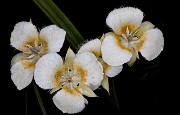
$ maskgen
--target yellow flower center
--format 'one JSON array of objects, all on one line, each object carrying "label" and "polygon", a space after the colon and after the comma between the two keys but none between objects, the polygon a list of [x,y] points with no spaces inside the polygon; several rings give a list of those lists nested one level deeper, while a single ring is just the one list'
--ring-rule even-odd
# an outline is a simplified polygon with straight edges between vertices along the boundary
[{"label": "yellow flower center", "polygon": [[68,67],[63,66],[61,69],[56,72],[54,79],[54,83],[56,87],[57,88],[52,89],[51,93],[52,93],[62,88],[67,91],[74,94],[80,94],[79,88],[79,84],[80,82],[84,83],[86,80],[86,71],[84,70],[80,67],[76,65],[76,67],[74,64],[74,66],[70,68]]},{"label": "yellow flower center", "polygon": [[25,54],[29,54],[28,55],[27,59],[32,61],[32,62],[36,63],[39,58],[47,53],[48,49],[48,44],[43,37],[38,37],[34,39],[31,39],[25,43],[26,45],[24,47],[25,50],[23,51]]},{"label": "yellow flower center", "polygon": [[127,27],[126,25],[126,31],[123,32],[125,33],[122,33],[119,37],[120,40],[123,46],[133,52],[135,50],[136,50],[137,45],[140,44],[140,40],[139,39],[136,35],[136,33],[137,33],[139,29],[133,30],[129,29],[128,25]]}]

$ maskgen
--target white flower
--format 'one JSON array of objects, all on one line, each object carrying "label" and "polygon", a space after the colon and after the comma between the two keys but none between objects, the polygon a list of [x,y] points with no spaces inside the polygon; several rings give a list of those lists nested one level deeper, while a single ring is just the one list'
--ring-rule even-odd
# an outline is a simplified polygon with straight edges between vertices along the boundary
[{"label": "white flower", "polygon": [[143,17],[143,12],[140,10],[136,8],[130,7],[125,7],[123,8],[116,9],[112,11],[111,11],[107,17],[106,22],[109,27],[115,32],[111,33],[106,34],[101,47],[103,60],[110,65],[116,66],[121,65],[128,62],[128,66],[134,65],[133,64],[138,57],[138,52],[140,52],[145,59],[149,61],[152,60],[158,56],[163,49],[164,45],[164,38],[162,33],[159,29],[155,28],[153,24],[147,21],[142,23]]},{"label": "white flower", "polygon": [[62,58],[56,53],[50,53],[45,55],[41,58],[37,62],[34,74],[34,78],[37,85],[42,88],[45,89],[51,89],[49,93],[53,93],[56,92],[54,96],[53,97],[53,101],[57,108],[61,110],[64,113],[77,113],[82,111],[88,102],[83,96],[84,95],[90,97],[96,97],[96,94],[92,91],[91,87],[93,87],[97,85],[102,81],[103,77],[103,69],[101,65],[97,60],[97,59],[94,54],[93,54],[89,52],[85,52],[81,54],[75,55],[73,51],[70,49],[68,49],[65,59],[65,60],[64,64]]},{"label": "white flower", "polygon": [[64,42],[66,32],[55,25],[51,25],[44,28],[38,33],[37,29],[36,28],[32,23],[31,21],[29,22],[20,22],[16,24],[13,31],[12,30],[10,41],[12,46],[19,50],[23,52],[14,56],[11,62],[12,67],[11,68],[11,78],[18,90],[20,90],[28,86],[31,82],[33,78],[33,74],[35,66],[36,63],[41,56],[50,52],[59,52]]},{"label": "white flower", "polygon": [[[89,41],[81,46],[78,52],[78,54],[89,51],[90,52],[91,52],[96,55],[96,58],[97,56],[99,63],[100,61],[103,67],[104,77],[102,83],[101,83],[103,88],[107,90],[109,93],[109,86],[108,77],[113,77],[119,74],[122,70],[123,66],[121,65],[117,66],[113,66],[109,65],[103,61],[102,57],[101,56],[101,41],[99,39],[96,39]],[[104,35],[100,38],[103,39],[104,39]]]}]

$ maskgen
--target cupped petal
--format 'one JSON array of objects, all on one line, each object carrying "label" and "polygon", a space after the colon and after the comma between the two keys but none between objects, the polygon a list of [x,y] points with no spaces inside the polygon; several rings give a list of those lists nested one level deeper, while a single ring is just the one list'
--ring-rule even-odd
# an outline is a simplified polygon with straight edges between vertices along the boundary
[{"label": "cupped petal", "polygon": [[62,29],[55,25],[51,25],[49,26],[48,26],[44,28],[40,31],[40,36],[47,41],[48,45],[48,51],[51,52],[59,52],[61,48],[63,45],[65,38],[66,33],[65,30]]},{"label": "cupped petal", "polygon": [[103,70],[102,66],[93,53],[87,52],[83,52],[85,53],[78,54],[76,58],[75,59],[74,64],[79,66],[79,67],[83,68],[84,71],[86,71],[86,74],[83,79],[85,80],[83,81],[81,81],[85,84],[91,87],[95,86],[101,83],[101,82],[103,78]]},{"label": "cupped petal", "polygon": [[13,57],[11,61],[11,65],[14,65],[15,63],[20,61],[23,60],[27,59],[28,55],[23,53],[19,53],[17,54]]},{"label": "cupped petal", "polygon": [[13,31],[12,30],[10,41],[12,46],[21,51],[23,51],[24,47],[26,43],[27,42],[38,37],[38,33],[36,27],[31,23],[33,22],[28,22],[22,21],[24,22],[20,22],[16,24]]},{"label": "cupped petal", "polygon": [[32,81],[33,77],[34,68],[34,64],[28,60],[23,60],[21,61],[20,61],[14,64],[11,68],[11,78],[13,82],[19,91],[20,90],[21,90],[28,86]]},{"label": "cupped petal", "polygon": [[71,50],[73,49],[69,48],[68,49],[65,59],[65,64],[67,67],[71,67],[73,64],[75,57],[75,53]]},{"label": "cupped petal", "polygon": [[36,84],[40,87],[44,89],[51,89],[55,87],[56,87],[54,81],[55,83],[54,78],[56,73],[63,65],[63,61],[61,57],[61,56],[56,53],[49,53],[40,58],[36,64],[36,67],[34,73],[34,77]]},{"label": "cupped petal", "polygon": [[102,43],[101,48],[102,57],[103,59],[108,65],[115,66],[123,65],[125,63],[129,61],[132,56],[132,53],[127,49],[123,47],[122,46],[121,41],[117,38],[116,38],[113,36],[109,34],[109,35],[105,37]]},{"label": "cupped petal", "polygon": [[145,57],[146,60],[150,61],[157,57],[161,52],[163,50],[164,44],[164,39],[163,34],[159,29],[155,28],[156,29],[151,29],[144,33],[144,34],[141,39],[143,40],[142,46],[139,49],[139,50],[141,53],[143,57]]},{"label": "cupped petal", "polygon": [[81,46],[78,52],[78,53],[82,53],[87,51],[91,52],[97,56],[97,57],[100,56],[101,52],[100,48],[101,50],[101,41],[99,39],[95,39],[90,41],[89,41]]},{"label": "cupped petal", "polygon": [[110,65],[106,67],[105,70],[105,75],[107,75],[109,77],[114,77],[120,73],[122,71],[123,67],[122,65],[118,66],[110,66]]},{"label": "cupped petal", "polygon": [[[106,22],[109,27],[113,29],[113,31],[117,34],[122,34],[122,31],[119,29],[123,29],[123,26],[124,27],[128,26],[129,28],[130,29],[134,31],[141,23],[143,19],[143,12],[137,8],[129,7],[125,7],[121,8],[115,9],[109,13],[106,19]],[[124,28],[125,29],[127,28]]]},{"label": "cupped petal", "polygon": [[139,28],[138,33],[137,31],[136,36],[141,37],[147,30],[155,28],[154,27],[154,26],[151,22],[147,21],[146,21],[142,23]]},{"label": "cupped petal", "polygon": [[53,99],[52,97],[54,103],[58,109],[60,109],[63,113],[67,113],[71,114],[81,112],[85,107],[85,102],[84,97],[80,94],[74,94],[70,93],[65,90],[61,89],[63,90],[58,91],[53,97]]}]

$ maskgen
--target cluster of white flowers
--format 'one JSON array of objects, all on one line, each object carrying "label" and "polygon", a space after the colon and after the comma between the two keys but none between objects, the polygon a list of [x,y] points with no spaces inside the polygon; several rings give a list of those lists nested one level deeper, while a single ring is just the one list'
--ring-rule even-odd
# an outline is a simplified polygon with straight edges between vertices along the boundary
[{"label": "cluster of white flowers", "polygon": [[153,27],[155,26],[149,21],[142,22],[143,18],[143,12],[137,8],[129,7],[125,7],[116,9],[115,9],[108,14],[106,21],[107,24],[113,31],[102,35],[100,39],[99,38],[89,41],[81,46],[76,54],[69,48],[66,55],[64,61],[61,56],[55,52],[59,52],[63,45],[65,38],[66,32],[60,28],[55,25],[51,25],[44,28],[39,32],[37,30],[30,20],[30,22],[20,22],[15,25],[14,29],[11,34],[11,45],[15,48],[23,52],[14,56],[11,62],[11,78],[18,90],[21,90],[28,86],[32,81],[34,76],[35,83],[41,88],[46,90],[49,89],[51,94],[55,94],[52,99],[57,108],[61,110],[64,113],[76,113],[82,111],[88,102],[83,95],[90,97],[98,97],[93,91],[97,89],[100,85],[104,88],[109,92],[109,88],[108,77],[113,77],[119,74],[122,70],[124,62],[131,66],[132,66],[138,57],[138,52],[140,52],[145,59],[149,61],[157,57],[163,49],[164,45],[164,40],[162,32],[158,29]]}]

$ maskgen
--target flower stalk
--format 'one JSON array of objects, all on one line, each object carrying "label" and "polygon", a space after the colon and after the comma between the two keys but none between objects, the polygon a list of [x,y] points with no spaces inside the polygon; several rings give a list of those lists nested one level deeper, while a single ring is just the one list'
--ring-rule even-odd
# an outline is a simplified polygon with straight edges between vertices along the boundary
[{"label": "flower stalk", "polygon": [[111,80],[111,84],[112,86],[110,88],[110,92],[111,96],[110,94],[111,98],[110,98],[112,102],[116,107],[117,111],[117,113],[120,113],[120,107],[118,101],[118,99],[116,93],[115,84],[114,79],[109,79]]},{"label": "flower stalk", "polygon": [[33,86],[37,99],[40,106],[41,110],[43,114],[43,115],[47,115],[47,113],[42,100],[38,89],[37,86],[33,80]]}]

